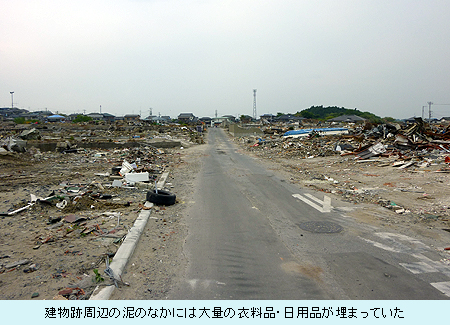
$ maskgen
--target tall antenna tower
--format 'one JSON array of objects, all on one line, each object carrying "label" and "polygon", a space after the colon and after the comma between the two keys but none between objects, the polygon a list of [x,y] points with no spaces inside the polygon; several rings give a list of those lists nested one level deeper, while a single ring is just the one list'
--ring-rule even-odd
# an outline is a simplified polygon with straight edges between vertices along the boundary
[{"label": "tall antenna tower", "polygon": [[256,121],[257,117],[256,104],[256,95],[257,89],[253,89],[253,98],[254,96],[253,105],[253,119],[255,119]]},{"label": "tall antenna tower", "polygon": [[13,109],[14,108],[13,97],[14,91],[12,91],[10,92],[11,96],[11,101],[12,105],[11,108]]}]

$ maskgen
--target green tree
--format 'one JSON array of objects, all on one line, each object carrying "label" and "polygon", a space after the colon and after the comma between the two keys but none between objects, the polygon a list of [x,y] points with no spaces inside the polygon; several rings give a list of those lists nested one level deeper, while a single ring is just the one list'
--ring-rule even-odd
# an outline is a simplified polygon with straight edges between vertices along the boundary
[{"label": "green tree", "polygon": [[73,121],[73,123],[75,123],[88,122],[92,120],[92,117],[83,115],[79,114],[81,115],[77,115],[77,116]]},{"label": "green tree", "polygon": [[332,106],[328,107],[323,107],[323,105],[318,106],[312,106],[309,108],[296,113],[295,115],[304,117],[310,119],[326,120],[332,118],[344,115],[356,115],[367,119],[371,122],[376,123],[381,123],[382,119],[374,114],[369,112],[361,112],[356,108],[352,109],[348,109],[343,107]]},{"label": "green tree", "polygon": [[311,119],[316,118],[316,114],[313,113],[309,111],[305,110],[304,110],[299,113],[300,116],[305,118],[307,119]]},{"label": "green tree", "polygon": [[24,124],[25,122],[25,118],[23,117],[16,117],[18,118],[14,118],[14,122],[17,124]]}]

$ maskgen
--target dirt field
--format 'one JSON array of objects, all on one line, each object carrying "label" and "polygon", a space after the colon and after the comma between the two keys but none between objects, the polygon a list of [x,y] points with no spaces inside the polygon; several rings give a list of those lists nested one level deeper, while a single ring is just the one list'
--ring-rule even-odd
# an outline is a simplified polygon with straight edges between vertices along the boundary
[{"label": "dirt field", "polygon": [[[157,149],[153,147],[110,149],[83,149],[73,153],[41,152],[33,148],[24,153],[9,152],[0,154],[1,179],[0,188],[0,293],[0,299],[88,299],[95,287],[113,283],[104,273],[107,257],[110,261],[139,214],[146,199],[147,191],[153,189],[152,179],[157,180],[163,171],[170,171],[165,188],[177,195],[177,204],[168,207],[156,206],[151,210],[151,216],[141,240],[148,249],[144,256],[136,255],[122,278],[130,286],[118,285],[124,289],[116,299],[154,299],[163,298],[175,270],[181,270],[175,263],[181,263],[181,250],[186,230],[180,222],[182,217],[179,213],[185,205],[191,179],[198,169],[198,165],[185,163],[184,158],[189,150],[202,147],[191,144],[192,148]],[[111,186],[113,181],[122,177],[113,175],[113,167],[121,166],[124,159],[130,162],[139,161],[138,171],[148,171],[151,180],[148,185],[116,187]],[[39,199],[32,205],[20,212],[11,215],[7,214],[29,204],[33,195]],[[57,207],[66,200],[66,206]],[[145,265],[138,262],[145,259]]]}]

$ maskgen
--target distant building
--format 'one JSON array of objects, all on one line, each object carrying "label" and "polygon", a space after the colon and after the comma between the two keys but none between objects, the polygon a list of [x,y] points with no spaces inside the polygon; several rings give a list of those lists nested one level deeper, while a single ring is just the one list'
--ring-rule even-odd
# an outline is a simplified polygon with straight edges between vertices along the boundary
[{"label": "distant building", "polygon": [[110,123],[115,121],[115,116],[111,114],[107,113],[102,113],[103,117],[103,120],[109,123]]},{"label": "distant building", "polygon": [[200,121],[206,124],[207,125],[211,125],[212,119],[213,118],[207,117],[201,117],[203,118],[199,118],[199,122]]},{"label": "distant building", "polygon": [[235,116],[231,115],[225,115],[222,117],[226,118],[231,122],[236,122],[236,120]]},{"label": "distant building", "polygon": [[22,114],[26,114],[29,113],[28,110],[16,108],[6,107],[2,107],[4,108],[0,108],[0,115],[1,115],[6,119],[11,120],[17,117],[21,117]]},{"label": "distant building", "polygon": [[102,121],[103,119],[103,114],[99,113],[90,113],[85,116],[91,117],[93,121]]},{"label": "distant building", "polygon": [[240,122],[243,123],[249,123],[253,121],[253,118],[251,116],[247,115],[242,115],[240,118]]},{"label": "distant building", "polygon": [[35,120],[43,120],[47,117],[41,115],[40,112],[30,112],[28,113],[20,114],[20,117],[24,118],[26,121]]},{"label": "distant building", "polygon": [[67,121],[74,121],[79,115],[83,115],[78,113],[74,113],[69,115],[66,118]]},{"label": "distant building", "polygon": [[188,124],[191,123],[195,123],[197,120],[193,113],[183,113],[179,114],[177,119],[179,123],[184,123]]},{"label": "distant building", "polygon": [[124,116],[124,121],[128,122],[135,121],[139,121],[140,119],[140,115],[134,114],[128,114]]},{"label": "distant building", "polygon": [[92,118],[93,121],[101,121],[112,122],[115,120],[115,116],[111,114],[107,113],[91,113],[84,115],[85,114],[75,113],[67,116],[67,120],[71,121],[75,120],[78,116],[86,116]]},{"label": "distant building", "polygon": [[276,117],[275,120],[279,122],[290,123],[296,122],[300,122],[306,118],[302,117],[289,114],[284,114],[286,115],[281,115]]},{"label": "distant building", "polygon": [[276,117],[275,115],[271,114],[264,114],[260,116],[260,117],[261,120],[265,120],[269,122],[272,122]]},{"label": "distant building", "polygon": [[416,123],[416,118],[418,117],[409,117],[411,118],[403,119],[403,121],[405,124]]},{"label": "distant building", "polygon": [[52,116],[48,116],[47,119],[48,122],[65,122],[66,117],[61,115],[50,115]]},{"label": "distant building", "polygon": [[362,122],[366,121],[366,119],[356,115],[341,115],[341,116],[327,120],[326,122],[340,122],[355,123]]},{"label": "distant building", "polygon": [[46,121],[48,116],[55,115],[50,111],[35,111],[33,112],[28,112],[20,114],[19,118],[20,117],[26,118],[24,119],[27,120],[27,121],[32,120]]},{"label": "distant building", "polygon": [[219,125],[226,126],[231,124],[234,123],[235,119],[234,116],[226,115],[227,116],[219,117],[212,118],[212,123],[215,125]]},{"label": "distant building", "polygon": [[158,123],[170,123],[172,120],[170,116],[157,116],[159,117],[155,117],[154,120]]},{"label": "distant building", "polygon": [[171,120],[170,116],[153,116],[151,115],[142,120],[149,123],[167,123],[171,122]]},{"label": "distant building", "polygon": [[155,117],[158,117],[156,116],[150,115],[145,118],[141,120],[148,122],[149,122],[153,121]]}]

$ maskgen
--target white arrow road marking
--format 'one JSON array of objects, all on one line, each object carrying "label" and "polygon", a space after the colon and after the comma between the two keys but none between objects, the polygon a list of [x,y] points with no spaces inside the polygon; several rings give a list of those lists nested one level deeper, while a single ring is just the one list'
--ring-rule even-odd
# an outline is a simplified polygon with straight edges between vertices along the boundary
[{"label": "white arrow road marking", "polygon": [[434,267],[425,262],[415,262],[411,263],[398,263],[402,266],[414,274],[428,273],[433,272],[438,272],[438,270]]},{"label": "white arrow road marking", "polygon": [[450,281],[446,282],[442,282],[430,283],[431,285],[443,293],[447,296],[450,297]]},{"label": "white arrow road marking", "polygon": [[384,232],[377,232],[373,234],[383,239],[387,243],[385,244],[375,241],[361,237],[358,237],[365,241],[385,250],[398,253],[409,253],[419,259],[423,259],[420,254],[414,255],[415,252],[421,252],[427,250],[427,246],[421,242],[413,238],[404,235]]},{"label": "white arrow road marking", "polygon": [[375,241],[373,241],[369,239],[364,238],[359,236],[359,238],[373,245],[374,246],[385,250],[388,251],[396,253],[400,253],[400,251],[391,247]]},{"label": "white arrow road marking", "polygon": [[[374,233],[379,237],[390,243],[387,245],[361,237],[361,239],[379,248],[396,253],[406,253],[418,259],[420,262],[404,263],[398,263],[403,267],[413,274],[431,273],[438,272],[442,273],[450,277],[450,268],[440,261],[435,261],[420,253],[428,248],[425,244],[413,238],[401,234],[385,233]],[[430,283],[433,287],[450,297],[450,281],[445,282],[440,282]],[[408,243],[409,245],[402,244],[402,241]],[[410,246],[414,246],[411,249]]]},{"label": "white arrow road marking", "polygon": [[[307,198],[299,194],[293,194],[292,196],[303,201],[305,203],[309,205],[322,213],[331,212],[332,207],[331,204],[331,198],[328,196],[324,195],[324,197],[323,201],[317,198],[310,194],[303,194],[306,196],[310,198],[310,199]],[[317,204],[313,202],[314,201],[322,205],[321,207]]]},{"label": "white arrow road marking", "polygon": [[414,238],[405,235],[383,232],[378,232],[374,234],[381,238],[389,241],[392,243],[396,243],[400,241],[406,242],[407,243],[411,245],[414,249],[419,250],[423,250],[428,248],[425,244]]},{"label": "white arrow road marking", "polygon": [[195,289],[199,288],[199,287],[203,289],[207,289],[210,285],[214,284],[219,285],[226,285],[226,283],[221,282],[213,280],[207,280],[193,279],[190,279],[186,280],[189,285],[190,285],[191,289]]}]

